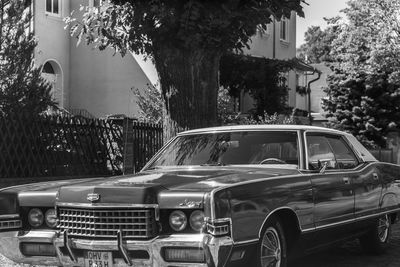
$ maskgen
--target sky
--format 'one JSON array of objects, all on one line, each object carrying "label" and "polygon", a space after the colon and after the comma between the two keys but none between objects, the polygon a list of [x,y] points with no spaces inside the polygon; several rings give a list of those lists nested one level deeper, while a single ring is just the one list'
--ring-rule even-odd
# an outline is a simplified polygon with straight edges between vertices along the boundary
[{"label": "sky", "polygon": [[347,0],[305,0],[310,5],[303,5],[304,8],[305,18],[297,17],[297,31],[296,46],[299,47],[304,41],[304,34],[309,26],[320,26],[325,29],[326,24],[323,18],[326,17],[333,17],[339,15],[339,11],[345,8]]}]

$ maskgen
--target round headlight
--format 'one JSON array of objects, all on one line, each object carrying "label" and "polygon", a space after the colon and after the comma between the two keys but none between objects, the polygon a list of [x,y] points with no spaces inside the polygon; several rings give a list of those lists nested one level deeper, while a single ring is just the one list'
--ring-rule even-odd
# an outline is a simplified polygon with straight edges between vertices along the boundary
[{"label": "round headlight", "polygon": [[173,230],[178,232],[183,230],[186,228],[187,224],[187,218],[184,212],[176,210],[171,213],[169,217],[169,223],[171,227]]},{"label": "round headlight", "polygon": [[202,228],[204,224],[204,212],[199,210],[196,210],[191,213],[189,221],[190,223],[191,228],[195,231],[200,231]]},{"label": "round headlight", "polygon": [[44,220],[44,216],[42,211],[40,209],[34,208],[30,210],[28,214],[28,220],[29,224],[33,227],[39,227],[43,224]]},{"label": "round headlight", "polygon": [[46,211],[45,216],[45,222],[47,226],[51,228],[55,228],[57,224],[57,219],[55,209],[50,209]]}]

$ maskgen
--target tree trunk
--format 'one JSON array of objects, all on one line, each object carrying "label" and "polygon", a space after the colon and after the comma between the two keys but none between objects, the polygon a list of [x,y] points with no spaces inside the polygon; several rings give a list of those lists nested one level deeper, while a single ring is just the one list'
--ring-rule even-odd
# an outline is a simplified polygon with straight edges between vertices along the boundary
[{"label": "tree trunk", "polygon": [[172,48],[167,48],[160,46],[154,45],[154,56],[156,68],[160,77],[160,81],[164,102],[164,140],[166,141],[173,137],[180,131],[202,127],[215,126],[217,122],[217,96],[219,84],[218,78],[219,64],[221,53],[213,51],[199,50],[194,51]]}]

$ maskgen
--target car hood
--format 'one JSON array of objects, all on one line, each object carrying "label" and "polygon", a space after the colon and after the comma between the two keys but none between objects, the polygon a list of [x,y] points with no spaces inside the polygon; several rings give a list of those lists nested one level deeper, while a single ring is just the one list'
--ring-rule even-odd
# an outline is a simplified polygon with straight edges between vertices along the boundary
[{"label": "car hood", "polygon": [[[57,193],[58,197],[57,202],[68,203],[91,203],[88,199],[88,194],[94,194],[99,196],[99,200],[92,201],[96,203],[128,203],[147,204],[160,203],[166,195],[181,199],[189,194],[195,198],[193,201],[201,201],[205,193],[219,187],[223,187],[243,182],[259,179],[271,178],[288,175],[299,174],[298,170],[291,169],[256,167],[219,167],[207,167],[163,168],[139,173],[135,175],[129,175],[105,178],[92,178],[75,180],[44,182],[42,183],[18,186],[3,190],[4,193],[18,193],[19,202],[21,206],[30,205],[36,201],[43,202],[46,198],[54,200]],[[35,196],[42,196],[39,198]]]}]

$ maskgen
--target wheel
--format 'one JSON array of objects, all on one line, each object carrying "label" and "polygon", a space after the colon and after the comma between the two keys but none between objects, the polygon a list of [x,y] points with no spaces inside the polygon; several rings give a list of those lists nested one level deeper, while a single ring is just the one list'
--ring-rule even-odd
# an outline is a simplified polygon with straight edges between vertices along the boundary
[{"label": "wheel", "polygon": [[371,230],[362,236],[359,240],[361,245],[365,252],[369,253],[378,254],[382,254],[386,249],[388,245],[388,241],[391,235],[391,224],[389,215],[385,215],[380,217],[376,220],[375,224]]},{"label": "wheel", "polygon": [[271,163],[267,163],[269,162],[281,164],[287,164],[286,162],[280,159],[276,158],[267,158],[263,160],[258,164],[269,164]]},{"label": "wheel", "polygon": [[271,217],[267,222],[262,233],[259,243],[258,248],[258,267],[286,267],[287,263],[287,246],[284,231],[282,225],[279,220],[275,217]]}]

